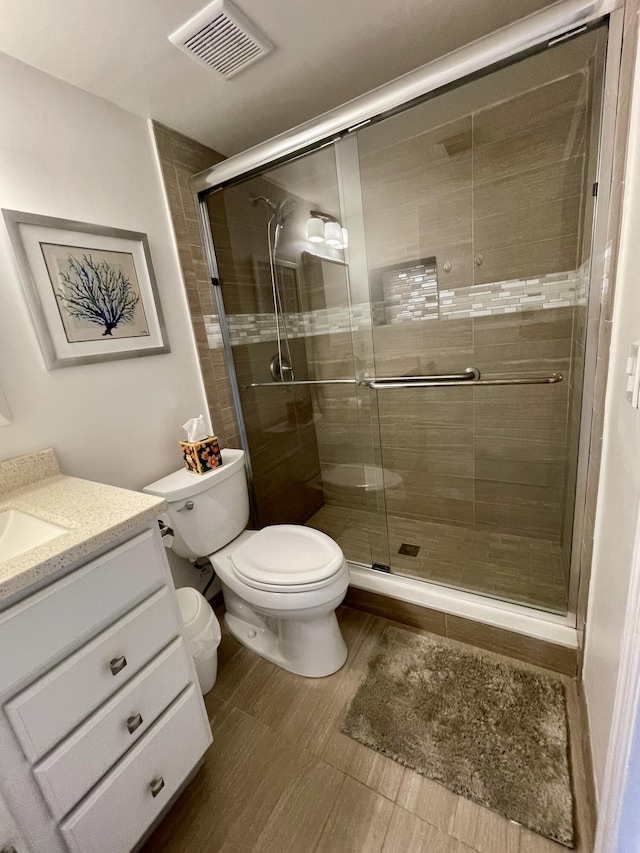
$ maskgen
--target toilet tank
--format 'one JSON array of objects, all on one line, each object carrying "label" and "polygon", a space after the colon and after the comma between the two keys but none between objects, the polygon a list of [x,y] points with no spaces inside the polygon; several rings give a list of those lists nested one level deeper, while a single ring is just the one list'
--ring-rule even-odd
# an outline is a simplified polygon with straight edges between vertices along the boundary
[{"label": "toilet tank", "polygon": [[[219,550],[236,538],[245,528],[249,518],[249,503],[243,450],[222,449],[222,466],[201,476],[183,468],[145,487],[144,492],[165,498],[168,503],[169,524],[174,532],[172,550],[180,556],[191,559],[207,556]],[[188,502],[193,502],[193,509],[187,509]]]}]

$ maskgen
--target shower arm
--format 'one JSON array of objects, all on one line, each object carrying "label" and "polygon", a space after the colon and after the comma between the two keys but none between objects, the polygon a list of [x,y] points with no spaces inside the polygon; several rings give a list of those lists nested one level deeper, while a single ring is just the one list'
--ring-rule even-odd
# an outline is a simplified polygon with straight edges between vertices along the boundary
[{"label": "shower arm", "polygon": [[561,373],[555,373],[542,377],[517,377],[511,378],[481,379],[480,371],[476,368],[471,367],[458,374],[438,374],[422,376],[382,377],[374,377],[367,373],[363,373],[357,378],[322,380],[303,380],[276,382],[259,382],[246,385],[244,389],[264,387],[302,386],[348,385],[362,386],[377,390],[389,390],[428,387],[451,387],[464,385],[479,386],[556,384],[563,381],[564,377]]}]

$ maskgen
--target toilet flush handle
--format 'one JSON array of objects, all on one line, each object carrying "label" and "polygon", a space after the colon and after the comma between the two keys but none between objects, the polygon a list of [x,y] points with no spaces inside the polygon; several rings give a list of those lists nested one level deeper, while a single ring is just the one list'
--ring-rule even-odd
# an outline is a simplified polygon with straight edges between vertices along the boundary
[{"label": "toilet flush handle", "polygon": [[188,500],[185,504],[184,506],[177,510],[177,512],[181,512],[187,510],[192,510],[194,507],[194,501],[190,500]]}]

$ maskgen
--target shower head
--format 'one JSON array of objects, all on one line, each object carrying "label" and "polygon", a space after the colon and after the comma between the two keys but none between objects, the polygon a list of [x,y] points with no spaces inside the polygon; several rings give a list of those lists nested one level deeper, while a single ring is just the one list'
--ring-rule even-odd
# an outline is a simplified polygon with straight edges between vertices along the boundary
[{"label": "shower head", "polygon": [[248,196],[253,206],[257,206],[259,202],[264,202],[267,208],[271,214],[271,218],[276,214],[278,209],[274,203],[268,198],[264,196]]},{"label": "shower head", "polygon": [[270,232],[271,224],[275,218],[275,224],[273,240],[273,251],[275,251],[278,245],[280,232],[286,223],[292,216],[297,204],[297,200],[290,198],[286,198],[276,205],[268,198],[264,196],[249,196],[251,202],[253,206],[257,206],[259,202],[264,202],[269,214],[268,223],[268,229]]},{"label": "shower head", "polygon": [[272,219],[275,215],[277,226],[283,227],[293,214],[294,210],[297,205],[297,200],[290,198],[286,198],[276,205],[272,200],[264,196],[249,196],[250,200],[253,206],[257,206],[260,202],[264,202],[267,209],[270,213]]},{"label": "shower head", "polygon": [[276,223],[281,227],[283,227],[293,214],[297,205],[297,201],[291,198],[287,198],[280,202],[276,211]]},{"label": "shower head", "polygon": [[280,233],[289,219],[291,219],[298,201],[288,198],[279,203],[275,215],[276,224],[274,234],[274,253],[279,242]]}]

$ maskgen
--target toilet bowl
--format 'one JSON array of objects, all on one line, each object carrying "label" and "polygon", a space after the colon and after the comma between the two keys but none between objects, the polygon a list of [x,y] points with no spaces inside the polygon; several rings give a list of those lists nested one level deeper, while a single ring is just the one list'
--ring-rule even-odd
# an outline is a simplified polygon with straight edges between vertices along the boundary
[{"label": "toilet bowl", "polygon": [[348,656],[335,613],[347,591],[349,580],[348,568],[340,546],[322,532],[299,525],[273,525],[258,531],[244,529],[249,517],[249,508],[243,450],[222,450],[223,466],[200,476],[182,469],[146,487],[145,492],[167,499],[169,521],[174,533],[172,548],[179,555],[191,559],[208,556],[220,580],[226,608],[225,623],[228,629],[242,644],[281,667],[297,674],[310,677],[323,677],[339,670]]}]

